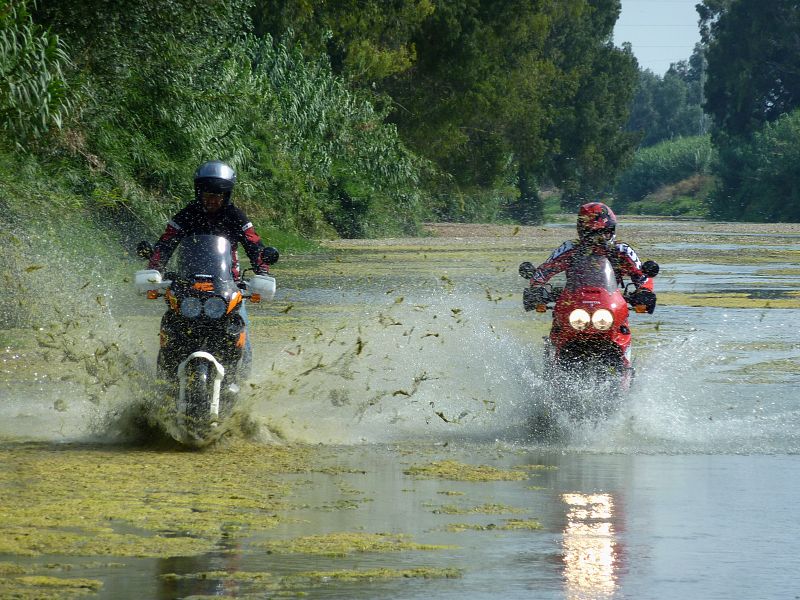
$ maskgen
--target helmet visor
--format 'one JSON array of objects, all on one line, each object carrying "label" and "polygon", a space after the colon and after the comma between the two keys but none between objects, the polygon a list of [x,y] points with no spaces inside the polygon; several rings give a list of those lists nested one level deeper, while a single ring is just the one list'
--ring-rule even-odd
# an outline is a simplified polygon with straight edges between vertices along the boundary
[{"label": "helmet visor", "polygon": [[615,232],[613,228],[604,228],[591,231],[586,231],[583,236],[583,240],[587,243],[593,245],[603,245],[611,242],[614,238]]},{"label": "helmet visor", "polygon": [[197,188],[201,193],[206,192],[217,194],[225,194],[233,190],[234,185],[232,181],[220,178],[203,178],[196,181]]}]

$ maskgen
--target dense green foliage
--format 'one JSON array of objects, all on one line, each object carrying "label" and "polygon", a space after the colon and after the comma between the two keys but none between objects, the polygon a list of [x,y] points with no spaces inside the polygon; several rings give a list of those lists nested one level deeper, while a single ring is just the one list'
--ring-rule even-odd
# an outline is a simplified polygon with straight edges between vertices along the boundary
[{"label": "dense green foliage", "polygon": [[421,219],[497,220],[511,217],[534,223],[543,218],[539,186],[556,184],[570,204],[602,191],[629,157],[636,139],[623,128],[636,79],[636,64],[629,48],[615,48],[610,37],[620,9],[620,0],[501,0],[413,0],[316,3],[275,0],[134,0],[121,4],[100,0],[0,0],[0,69],[0,135],[6,147],[17,147],[31,171],[0,170],[6,221],[19,221],[37,181],[20,182],[19,177],[49,177],[47,196],[70,198],[68,205],[41,201],[43,211],[78,213],[125,230],[124,238],[158,233],[165,220],[191,197],[191,173],[202,160],[221,157],[240,172],[235,197],[257,224],[310,235],[366,236],[416,232]]},{"label": "dense green foliage", "polygon": [[609,39],[620,8],[619,0],[567,1],[404,0],[390,3],[373,0],[312,5],[283,0],[257,0],[254,11],[255,30],[281,37],[289,26],[291,39],[301,41],[307,52],[328,51],[336,72],[342,74],[353,87],[372,93],[377,102],[391,105],[390,120],[397,124],[401,137],[416,153],[432,161],[447,177],[429,180],[433,216],[444,219],[495,219],[505,212],[520,220],[535,222],[541,219],[542,208],[537,191],[540,182],[555,182],[566,189],[568,198],[592,195],[608,183],[632,150],[633,138],[622,130],[636,77],[635,61],[629,49],[615,48]]},{"label": "dense green foliage", "polygon": [[664,186],[676,183],[697,174],[708,174],[715,158],[710,136],[687,137],[663,142],[651,147],[642,149],[637,152],[630,167],[622,173],[616,187],[616,202],[614,206],[623,210],[631,203],[641,201],[646,196]]},{"label": "dense green foliage", "polygon": [[766,122],[772,121],[796,108],[800,102],[800,73],[797,68],[797,61],[800,54],[800,4],[783,0],[764,3],[758,0],[706,0],[699,8],[703,23],[704,42],[708,44],[709,73],[706,85],[706,108],[721,131],[734,136],[746,135],[758,129]]},{"label": "dense green foliage", "polygon": [[712,206],[713,215],[723,219],[772,222],[777,221],[800,222],[800,139],[800,108],[766,125],[747,141],[723,144],[719,172],[724,187],[718,190]]},{"label": "dense green foliage", "polygon": [[800,56],[800,4],[785,1],[763,2],[756,0],[705,0],[698,8],[701,18],[703,40],[708,46],[708,77],[705,88],[706,97],[705,108],[712,117],[716,127],[713,132],[714,141],[719,150],[719,186],[712,198],[712,215],[719,218],[758,220],[800,220],[800,202],[792,181],[798,172],[794,148],[800,145],[795,112],[800,106],[800,72],[797,67]]},{"label": "dense green foliage", "polygon": [[61,126],[63,116],[69,108],[64,70],[69,65],[69,59],[59,38],[33,22],[25,4],[4,0],[0,2],[0,128],[18,143],[24,143],[32,137],[44,133],[50,126]]},{"label": "dense green foliage", "polygon": [[709,117],[703,112],[703,85],[707,68],[703,45],[697,44],[689,60],[673,63],[662,78],[648,70],[640,71],[638,85],[626,129],[636,132],[641,136],[640,147],[647,147],[663,141],[685,136],[703,135],[709,131]]},{"label": "dense green foliage", "polygon": [[[424,153],[445,171],[452,174],[462,197],[468,200],[472,190],[501,189],[516,180],[521,193],[522,213],[530,209],[524,202],[538,202],[533,190],[539,181],[551,181],[564,188],[568,198],[593,195],[607,183],[633,148],[632,139],[622,130],[636,77],[635,61],[629,49],[616,49],[609,41],[620,3],[615,0],[599,2],[541,0],[537,2],[436,1],[435,10],[413,39],[419,58],[414,69],[387,80],[383,86],[399,108],[391,115],[406,141],[418,152]],[[439,194],[438,210],[448,218],[457,217],[459,208],[452,200],[452,191]]]}]

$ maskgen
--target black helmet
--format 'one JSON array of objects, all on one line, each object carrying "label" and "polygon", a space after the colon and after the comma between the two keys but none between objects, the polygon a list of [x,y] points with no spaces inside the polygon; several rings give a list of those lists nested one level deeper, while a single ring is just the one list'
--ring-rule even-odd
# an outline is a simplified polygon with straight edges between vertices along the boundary
[{"label": "black helmet", "polygon": [[203,192],[221,193],[224,197],[225,204],[228,204],[236,181],[236,174],[232,167],[221,161],[216,160],[206,162],[199,166],[194,175],[195,198],[199,200]]}]

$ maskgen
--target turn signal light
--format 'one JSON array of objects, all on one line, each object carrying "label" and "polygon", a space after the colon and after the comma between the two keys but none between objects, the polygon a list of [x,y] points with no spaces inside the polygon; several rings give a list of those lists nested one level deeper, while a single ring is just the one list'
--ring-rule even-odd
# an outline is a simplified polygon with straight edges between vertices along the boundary
[{"label": "turn signal light", "polygon": [[250,297],[250,302],[255,303],[260,303],[261,299],[261,295],[257,293],[253,293]]},{"label": "turn signal light", "polygon": [[546,312],[547,308],[546,304],[536,304],[535,307],[535,311],[539,313],[542,313]]},{"label": "turn signal light", "polygon": [[237,348],[242,348],[245,346],[246,342],[246,333],[247,332],[243,331],[239,334],[236,344],[235,344]]},{"label": "turn signal light", "polygon": [[148,290],[146,295],[147,299],[156,299],[159,297],[158,290]]}]

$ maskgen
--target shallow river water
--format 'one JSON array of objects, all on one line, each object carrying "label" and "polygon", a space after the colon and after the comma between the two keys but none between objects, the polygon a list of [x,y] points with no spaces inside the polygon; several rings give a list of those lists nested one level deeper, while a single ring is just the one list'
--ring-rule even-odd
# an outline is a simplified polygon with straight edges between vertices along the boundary
[{"label": "shallow river water", "polygon": [[800,482],[800,342],[796,332],[800,315],[800,227],[633,220],[620,225],[620,236],[662,267],[656,286],[660,304],[653,315],[631,315],[637,373],[630,395],[612,417],[596,423],[564,423],[555,437],[532,435],[529,421],[542,403],[541,351],[550,318],[522,311],[519,261],[538,262],[572,233],[571,227],[435,226],[431,238],[330,242],[322,255],[287,256],[273,269],[280,291],[270,306],[250,307],[256,358],[255,376],[246,388],[245,418],[220,445],[197,452],[176,447],[141,421],[141,407],[154,401],[151,386],[161,304],[136,298],[125,282],[97,281],[79,288],[95,305],[40,322],[34,330],[4,330],[0,374],[0,597],[59,598],[555,598],[800,598],[800,534],[796,506]]}]

